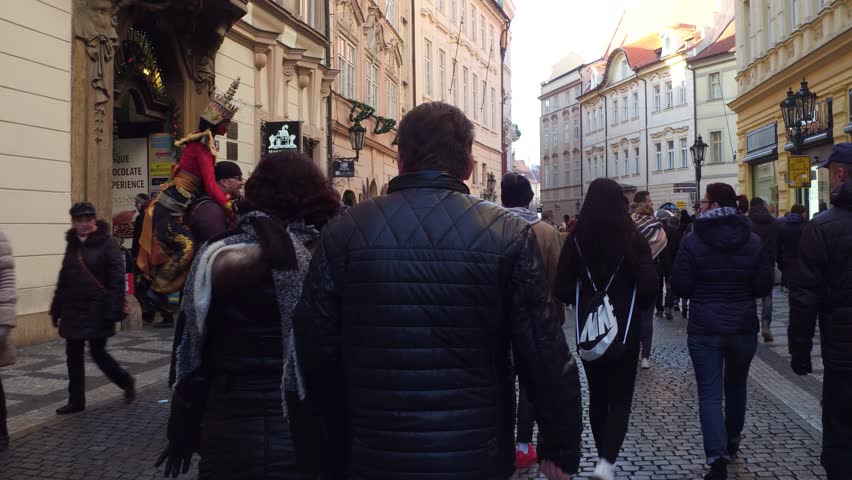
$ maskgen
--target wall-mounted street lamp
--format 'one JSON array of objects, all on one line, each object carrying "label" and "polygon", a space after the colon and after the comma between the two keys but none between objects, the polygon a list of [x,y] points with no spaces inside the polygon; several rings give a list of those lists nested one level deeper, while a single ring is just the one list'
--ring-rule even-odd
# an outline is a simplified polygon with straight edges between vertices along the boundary
[{"label": "wall-mounted street lamp", "polygon": [[693,146],[690,147],[690,151],[692,156],[695,169],[695,186],[696,190],[695,197],[696,203],[701,195],[700,183],[702,166],[704,162],[706,150],[708,146],[703,140],[700,134],[695,140]]},{"label": "wall-mounted street lamp", "polygon": [[360,153],[364,145],[366,132],[366,128],[361,125],[360,121],[356,120],[352,126],[348,129],[350,140],[351,148],[355,151],[356,155],[355,160],[359,160]]},{"label": "wall-mounted street lamp", "polygon": [[805,136],[804,126],[814,121],[814,116],[817,97],[815,93],[809,90],[807,82],[804,78],[799,91],[794,93],[792,89],[788,89],[787,96],[780,104],[783,119],[789,142],[793,145],[796,153],[799,152],[804,144]]}]

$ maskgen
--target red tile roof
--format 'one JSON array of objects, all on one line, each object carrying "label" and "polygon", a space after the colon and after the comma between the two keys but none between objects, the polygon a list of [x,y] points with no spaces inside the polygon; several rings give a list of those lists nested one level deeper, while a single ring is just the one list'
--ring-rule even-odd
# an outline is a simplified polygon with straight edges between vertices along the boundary
[{"label": "red tile roof", "polygon": [[662,48],[662,38],[656,33],[642,38],[630,44],[622,46],[621,49],[626,53],[628,61],[634,70],[638,69],[656,62],[660,59],[658,50]]},{"label": "red tile roof", "polygon": [[735,24],[732,20],[727,27],[715,42],[706,48],[692,59],[693,61],[707,58],[735,51],[736,46],[735,31]]}]

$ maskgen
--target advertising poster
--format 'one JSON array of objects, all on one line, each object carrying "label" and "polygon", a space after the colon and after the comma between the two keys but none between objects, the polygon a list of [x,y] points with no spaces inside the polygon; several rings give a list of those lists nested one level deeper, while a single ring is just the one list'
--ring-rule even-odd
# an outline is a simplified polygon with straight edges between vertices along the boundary
[{"label": "advertising poster", "polygon": [[117,238],[126,239],[133,237],[133,219],[136,213],[134,199],[137,194],[147,192],[149,188],[149,181],[147,164],[148,160],[148,143],[146,138],[132,138],[115,140],[114,148],[111,189],[112,193],[113,233]]},{"label": "advertising poster", "polygon": [[154,196],[160,191],[160,186],[168,180],[171,172],[172,167],[176,161],[174,155],[174,140],[173,136],[167,133],[158,133],[149,135],[148,140],[148,166],[150,178],[150,189],[148,193]]}]

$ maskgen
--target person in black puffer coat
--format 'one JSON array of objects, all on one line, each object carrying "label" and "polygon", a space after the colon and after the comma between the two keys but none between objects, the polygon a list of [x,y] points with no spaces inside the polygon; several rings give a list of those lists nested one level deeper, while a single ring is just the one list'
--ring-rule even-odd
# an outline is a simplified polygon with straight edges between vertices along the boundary
[{"label": "person in black puffer coat", "polygon": [[308,396],[319,402],[326,436],[323,467],[327,478],[361,480],[505,480],[513,476],[515,455],[514,426],[515,370],[531,401],[539,428],[539,471],[551,478],[563,478],[579,468],[582,425],[578,369],[557,321],[550,317],[550,295],[542,259],[529,223],[496,205],[471,195],[463,181],[472,171],[473,125],[458,108],[439,102],[419,104],[402,119],[398,132],[400,176],[390,181],[388,193],[353,207],[324,229],[295,317],[295,338]]},{"label": "person in black puffer coat", "polygon": [[790,323],[788,328],[789,348],[792,369],[799,375],[805,375],[812,372],[811,355],[816,322],[819,317],[824,374],[823,389],[823,443],[822,462],[829,480],[846,480],[852,477],[852,351],[852,143],[845,142],[837,144],[827,162],[819,166],[829,168],[832,207],[814,218],[805,228],[800,241],[799,278],[790,288]]},{"label": "person in black puffer coat", "polygon": [[168,445],[156,463],[165,465],[165,475],[174,477],[187,470],[195,453],[200,453],[199,480],[316,480],[322,451],[320,431],[309,397],[305,398],[293,345],[292,314],[300,297],[303,280],[310,264],[311,252],[319,236],[317,230],[338,212],[339,197],[310,158],[298,153],[279,153],[262,158],[246,186],[246,195],[235,229],[210,239],[195,258],[186,285],[180,317],[185,321],[176,359],[176,378],[168,427]]},{"label": "person in black puffer coat", "polygon": [[[748,217],[752,223],[752,231],[760,238],[767,253],[770,257],[774,284],[775,261],[778,254],[778,245],[780,234],[780,224],[772,215],[769,211],[764,200],[758,197],[751,199]],[[774,339],[770,329],[772,321],[773,300],[771,291],[769,294],[761,299],[761,320],[762,334],[765,342],[772,342]]]},{"label": "person in black puffer coat", "polygon": [[799,274],[799,248],[801,236],[807,223],[806,214],[806,208],[802,205],[796,204],[791,207],[791,212],[786,215],[784,224],[780,228],[780,234],[778,248],[778,265],[782,273],[782,280],[785,286],[790,287],[792,283],[798,280]]},{"label": "person in black puffer coat", "polygon": [[73,226],[66,234],[67,246],[50,310],[51,318],[61,337],[66,339],[66,351],[69,380],[69,403],[55,411],[59,415],[83,411],[85,407],[85,385],[84,354],[85,342],[89,343],[91,355],[96,364],[111,381],[125,391],[125,402],[130,403],[135,397],[134,380],[106,351],[107,339],[115,334],[115,323],[122,320],[125,297],[125,260],[119,246],[113,240],[107,222],[97,220],[94,205],[84,202],[75,204],[70,210]]},{"label": "person in black puffer coat", "polygon": [[[694,223],[694,231],[682,239],[671,282],[676,296],[690,299],[690,315],[687,332],[689,350],[697,380],[700,417],[707,463],[712,467],[705,479],[725,479],[727,474],[726,463],[739,450],[740,436],[745,422],[748,372],[757,347],[758,320],[755,299],[765,297],[772,289],[771,261],[759,238],[751,232],[749,220],[736,212],[736,198],[733,188],[725,184],[708,184],[702,206],[705,211]],[[725,394],[725,416],[722,407],[723,390]]]}]

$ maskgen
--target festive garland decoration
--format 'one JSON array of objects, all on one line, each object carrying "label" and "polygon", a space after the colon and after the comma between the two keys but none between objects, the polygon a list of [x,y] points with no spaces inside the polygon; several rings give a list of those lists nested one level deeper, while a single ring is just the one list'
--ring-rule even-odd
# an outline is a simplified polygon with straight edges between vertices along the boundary
[{"label": "festive garland decoration", "polygon": [[383,134],[391,131],[396,124],[396,120],[379,116],[374,114],[374,118],[376,119],[376,125],[373,132],[376,134]]},{"label": "festive garland decoration", "polygon": [[[363,121],[371,117],[375,113],[375,109],[372,106],[353,100],[352,105],[349,116],[349,122],[358,122]],[[361,110],[357,115],[355,114],[356,110]]]},{"label": "festive garland decoration", "polygon": [[115,57],[114,70],[116,79],[126,79],[132,76],[144,79],[156,100],[161,100],[167,97],[161,69],[153,46],[145,33],[140,30],[130,29],[126,37],[122,42]]}]

